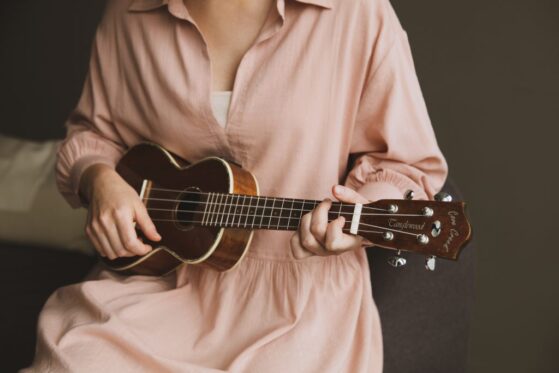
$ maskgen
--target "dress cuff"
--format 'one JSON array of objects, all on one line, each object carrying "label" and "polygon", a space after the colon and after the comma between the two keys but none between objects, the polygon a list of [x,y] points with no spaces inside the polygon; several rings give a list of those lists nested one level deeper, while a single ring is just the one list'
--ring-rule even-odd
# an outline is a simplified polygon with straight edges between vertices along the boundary
[{"label": "dress cuff", "polygon": [[82,200],[81,196],[79,193],[79,187],[82,175],[87,168],[95,164],[105,164],[114,169],[116,167],[116,163],[115,159],[103,155],[94,154],[88,155],[81,158],[75,162],[71,169],[69,181],[71,187],[72,193],[64,195],[72,208],[87,207],[86,201]]},{"label": "dress cuff", "polygon": [[358,186],[355,190],[366,198],[371,201],[375,201],[383,199],[404,199],[406,192],[410,190],[414,192],[414,199],[428,199],[426,192],[410,179],[407,177],[399,173],[389,169],[384,169],[366,176],[365,182]]},{"label": "dress cuff", "polygon": [[367,182],[356,191],[370,201],[376,201],[384,199],[402,199],[403,196],[399,188],[388,182],[379,181],[377,182]]}]

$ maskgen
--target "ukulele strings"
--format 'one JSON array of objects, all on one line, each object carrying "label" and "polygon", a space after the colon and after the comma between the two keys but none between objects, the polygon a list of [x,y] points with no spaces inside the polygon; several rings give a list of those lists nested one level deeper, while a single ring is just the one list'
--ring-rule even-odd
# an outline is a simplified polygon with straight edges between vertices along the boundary
[{"label": "ukulele strings", "polygon": [[[190,200],[184,199],[186,200],[150,197],[144,198],[145,201],[150,201],[173,202],[207,204],[214,206],[232,206],[239,207],[238,202],[243,198],[243,205],[247,197],[251,200],[257,198],[257,206],[248,205],[250,206],[242,205],[240,207],[257,208],[277,210],[293,210],[298,211],[300,210],[309,212],[321,202],[289,199],[281,199],[283,200],[282,207],[269,206],[265,206],[268,197],[255,196],[238,194],[215,194],[219,197],[219,203],[216,198],[214,202],[210,201]],[[372,213],[362,212],[361,215],[378,216],[422,217],[425,215],[419,214],[398,214],[387,212],[389,213]],[[294,201],[301,201],[302,206],[309,204],[314,204],[314,207],[310,209],[304,208],[293,208]],[[365,206],[362,206],[362,209],[372,210],[389,211],[388,209],[384,209]],[[185,193],[202,194],[207,194],[210,199],[213,192],[187,192]],[[291,208],[283,207],[283,205],[287,200],[291,200],[292,206]],[[229,196],[233,196],[230,202],[222,201],[224,195],[226,201]],[[258,205],[263,198],[265,202],[262,206]],[[237,196],[237,203],[232,202],[235,196]],[[340,210],[343,206],[343,202],[334,202],[336,203],[340,203]],[[171,212],[176,210],[167,210]],[[277,197],[269,197],[271,199]],[[351,205],[346,203],[347,206]]]},{"label": "ukulele strings", "polygon": [[[250,195],[209,192],[202,192],[153,187],[149,190],[182,193],[205,195],[209,196],[207,201],[193,200],[185,200],[162,198],[148,197],[144,199],[147,201],[151,200],[155,201],[181,203],[192,203],[209,205],[214,211],[198,211],[179,209],[147,208],[147,210],[191,213],[192,214],[210,214],[210,221],[205,224],[197,220],[165,219],[152,219],[152,221],[161,221],[185,223],[198,223],[206,227],[216,226],[223,223],[223,218],[225,217],[225,225],[228,225],[240,227],[240,221],[244,216],[246,227],[249,216],[253,218],[251,225],[253,227],[256,218],[260,217],[261,223],[263,218],[278,218],[278,224],[268,224],[268,228],[274,226],[277,228],[295,229],[299,226],[284,225],[280,225],[281,219],[287,219],[300,220],[300,218],[290,216],[286,217],[282,216],[248,214],[243,212],[244,208],[264,209],[279,210],[301,211],[301,214],[311,212],[320,202],[289,198],[281,198],[282,202],[281,207],[270,206],[266,206],[268,197],[254,196]],[[395,232],[417,237],[419,234],[361,222],[360,225],[384,230],[384,232],[368,230],[360,230],[360,232],[369,233],[382,234],[386,232]],[[425,217],[421,214],[372,213],[362,212],[361,215],[405,217]],[[343,214],[353,216],[352,212],[341,211],[344,203],[340,202],[340,211],[337,213],[347,219],[344,223],[344,229],[346,224],[351,224],[351,220]],[[257,205],[253,206],[249,204],[249,206],[243,205],[248,197],[252,202],[252,199],[257,199]],[[382,211],[388,211],[390,210],[366,206],[362,206],[363,209]],[[301,203],[302,208],[293,208],[293,204],[297,202]],[[243,199],[241,207],[241,212],[236,212],[239,207],[239,200]],[[291,208],[283,207],[286,201],[292,204]],[[308,203],[314,205],[311,209],[305,208]],[[263,197],[265,203],[261,206],[258,205]],[[212,194],[216,196],[214,202],[210,201]],[[229,216],[233,216],[233,222],[228,222]],[[238,214],[240,220],[235,224],[235,220]],[[235,197],[237,197],[237,203],[232,202]],[[280,198],[273,197],[268,198],[272,199],[280,200]],[[231,201],[226,200],[231,196]],[[235,211],[230,211],[233,206]],[[214,216],[216,221],[211,221]],[[328,212],[336,213],[333,210]],[[225,210],[229,207],[228,211]]]},{"label": "ukulele strings", "polygon": [[[200,223],[200,221],[185,220],[177,219],[152,219],[152,221],[168,222],[191,223]],[[290,230],[296,230],[298,227],[298,225],[270,225],[270,227],[283,228]],[[386,232],[368,230],[361,230],[360,228],[359,233],[371,233],[382,234]],[[395,230],[389,229],[382,227],[378,227],[382,229],[386,229],[386,231],[399,232]],[[229,227],[223,227],[226,228],[242,228],[239,226],[235,227],[233,224]],[[243,229],[245,228],[258,229],[262,229],[257,227],[256,228],[252,227],[242,227]],[[212,227],[214,226],[208,225],[200,225],[206,227]],[[401,232],[404,233],[410,234],[415,236],[417,234],[413,234],[406,232]],[[360,223],[363,224],[365,223]]]},{"label": "ukulele strings", "polygon": [[[200,225],[205,226],[229,225],[234,228],[236,224],[239,229],[242,225],[247,226],[248,218],[252,217],[251,228],[254,227],[255,221],[259,216],[261,222],[260,225],[263,226],[267,225],[262,223],[263,218],[270,218],[268,228],[275,226],[278,228],[291,228],[291,225],[280,225],[281,220],[285,219],[296,221],[300,221],[300,217],[289,217],[269,215],[263,215],[235,213],[220,211],[222,212],[209,213],[213,215],[208,222],[204,223],[199,220],[164,219],[152,219],[152,221],[170,221],[184,223],[200,223]],[[408,232],[396,229],[360,222],[359,224],[374,228],[378,228],[387,231],[400,233],[414,236],[418,236],[418,234]],[[207,213],[203,211],[181,210],[162,209],[152,208],[148,208],[148,210],[185,212],[193,214],[204,214]],[[345,216],[339,215],[345,217],[344,228],[346,224],[353,222]],[[278,219],[278,224],[272,224],[271,222],[272,217]],[[361,230],[361,232],[374,233],[383,233],[385,232],[371,231],[367,231]],[[232,222],[228,222],[231,215],[233,217]],[[346,215],[354,215],[350,212],[345,212]],[[241,220],[244,216],[245,222],[241,224]],[[238,222],[234,223],[237,216],[239,217]],[[223,224],[223,218],[225,218],[225,224]],[[215,221],[211,219],[215,216]],[[293,227],[297,228],[298,224]],[[327,221],[330,222],[335,219]],[[339,214],[345,214],[343,212]]]},{"label": "ukulele strings", "polygon": [[[177,212],[181,213],[204,214],[208,213],[214,216],[224,216],[233,214],[233,216],[243,216],[268,218],[289,219],[287,218],[295,219],[299,219],[299,218],[292,216],[259,215],[246,213],[242,211],[246,207],[248,210],[248,206],[240,206],[241,211],[241,212],[235,212],[239,206],[232,204],[212,204],[212,206],[224,206],[235,207],[235,211],[231,211],[230,207],[228,211],[225,211],[225,207],[222,211],[205,211],[195,210],[173,209],[163,208],[147,207],[147,211]],[[365,215],[405,217],[422,217],[425,215],[417,214],[372,214],[362,213],[361,216]],[[261,209],[276,210],[280,209],[285,210],[299,211],[307,213],[312,211],[314,209],[300,209],[278,208],[259,206],[254,209]],[[344,211],[336,212],[329,209],[328,213],[337,213],[341,216],[347,217],[346,216],[352,217],[354,212],[348,212]],[[189,202],[199,202],[197,201],[186,201]]]},{"label": "ukulele strings", "polygon": [[[234,194],[219,192],[199,192],[195,191],[179,190],[153,187],[149,190],[164,191],[179,193],[185,193],[206,195],[210,196],[212,194],[220,196],[229,196],[250,197],[259,199],[273,199],[286,201],[290,201],[293,203],[297,202],[305,204],[308,203],[313,203],[317,204],[322,201],[316,201],[301,199],[291,198],[271,197],[250,195],[240,194]],[[372,207],[363,205],[363,209],[382,211],[389,212],[389,209]],[[149,201],[150,197],[147,198]]]}]

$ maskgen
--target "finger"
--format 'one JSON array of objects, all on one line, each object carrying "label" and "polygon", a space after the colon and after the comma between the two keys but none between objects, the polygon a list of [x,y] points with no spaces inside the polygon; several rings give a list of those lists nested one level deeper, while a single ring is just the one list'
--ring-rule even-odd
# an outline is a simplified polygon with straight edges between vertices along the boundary
[{"label": "finger", "polygon": [[162,239],[158,232],[151,218],[150,217],[144,204],[140,203],[135,209],[135,218],[140,228],[144,234],[149,240],[154,241],[158,241]]},{"label": "finger", "polygon": [[354,249],[361,247],[362,237],[343,233],[343,228],[346,222],[345,217],[341,216],[329,224],[327,228],[326,239],[325,245],[328,250],[339,253],[349,250]]},{"label": "finger", "polygon": [[103,247],[94,233],[90,225],[88,224],[85,229],[86,233],[87,236],[99,254],[103,257],[107,257],[107,255]]},{"label": "finger", "polygon": [[290,240],[290,244],[292,253],[295,258],[298,259],[303,259],[311,256],[314,255],[314,254],[305,249],[301,244],[300,239],[298,232],[295,232],[292,236]]},{"label": "finger", "polygon": [[301,220],[298,231],[300,243],[304,249],[313,253],[317,255],[326,255],[326,251],[324,247],[318,242],[310,230],[310,227],[312,219],[312,215],[309,211],[309,213],[305,214]]},{"label": "finger", "polygon": [[92,223],[94,233],[97,240],[101,246],[106,256],[107,257],[112,260],[117,258],[118,256],[111,246],[109,241],[101,226],[98,223],[94,222],[96,223]]},{"label": "finger", "polygon": [[331,206],[332,202],[330,199],[326,199],[316,206],[311,213],[311,217],[310,230],[314,237],[320,244],[322,247],[324,244],[325,236],[328,223],[328,212]]},{"label": "finger", "polygon": [[132,213],[129,209],[128,211],[124,211],[119,214],[116,220],[116,224],[119,236],[125,250],[126,250],[133,255],[144,255],[150,251],[150,247],[139,240],[133,224],[133,218]]},{"label": "finger", "polygon": [[351,203],[359,203],[366,204],[371,202],[363,196],[354,190],[350,188],[346,187],[342,185],[336,185],[332,187],[332,192],[335,198],[342,202]]},{"label": "finger", "polygon": [[116,254],[120,257],[125,257],[133,255],[132,253],[125,249],[123,244],[120,238],[120,235],[116,226],[116,221],[111,224],[104,224],[104,230],[107,237],[111,246]]}]

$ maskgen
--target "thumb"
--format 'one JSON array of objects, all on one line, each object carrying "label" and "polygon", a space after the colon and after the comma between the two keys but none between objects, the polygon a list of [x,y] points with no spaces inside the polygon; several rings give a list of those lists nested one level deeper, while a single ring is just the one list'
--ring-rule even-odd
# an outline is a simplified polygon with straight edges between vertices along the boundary
[{"label": "thumb", "polygon": [[363,196],[352,189],[341,185],[335,185],[332,189],[333,194],[335,198],[342,202],[351,203],[361,203],[365,204],[371,202]]},{"label": "thumb", "polygon": [[147,210],[143,204],[138,208],[136,210],[136,220],[142,231],[149,240],[154,241],[158,241],[162,238],[157,231],[155,226],[152,221],[147,212]]}]

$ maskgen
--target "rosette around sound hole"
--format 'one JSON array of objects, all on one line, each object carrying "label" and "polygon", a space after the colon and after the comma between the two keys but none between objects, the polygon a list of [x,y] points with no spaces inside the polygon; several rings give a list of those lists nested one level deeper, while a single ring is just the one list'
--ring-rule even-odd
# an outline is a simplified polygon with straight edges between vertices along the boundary
[{"label": "rosette around sound hole", "polygon": [[196,187],[189,187],[179,195],[179,202],[175,211],[175,219],[180,229],[185,230],[191,229],[195,225],[200,225],[203,217],[204,210],[202,206],[203,197],[204,195],[200,189]]}]

